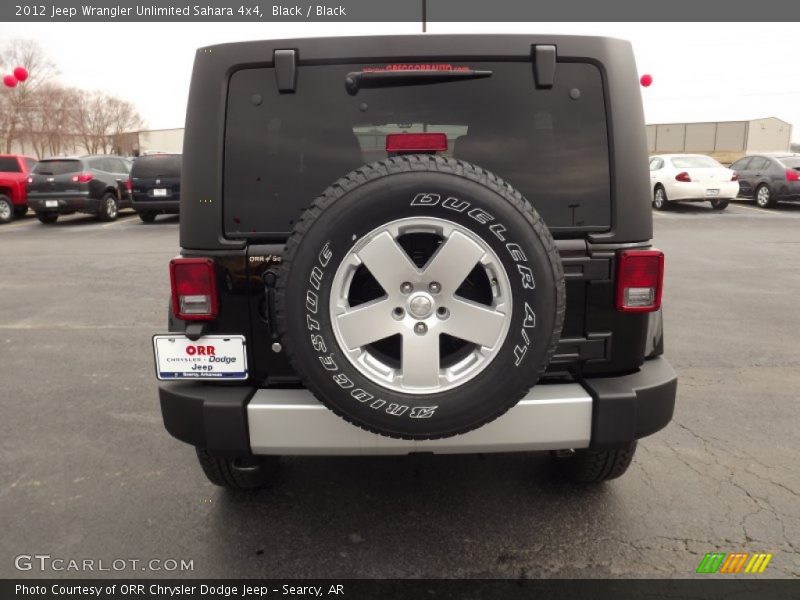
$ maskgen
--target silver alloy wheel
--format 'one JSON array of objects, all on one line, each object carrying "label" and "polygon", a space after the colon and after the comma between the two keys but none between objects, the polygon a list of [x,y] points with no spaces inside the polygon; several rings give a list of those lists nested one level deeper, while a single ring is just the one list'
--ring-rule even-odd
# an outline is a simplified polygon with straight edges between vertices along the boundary
[{"label": "silver alloy wheel", "polygon": [[3,199],[0,203],[0,221],[10,220],[13,210],[9,202]]},{"label": "silver alloy wheel", "polygon": [[[394,221],[377,228],[357,241],[340,264],[333,279],[330,297],[330,315],[335,338],[344,354],[357,370],[375,383],[398,392],[413,394],[431,394],[455,388],[475,377],[493,361],[505,341],[510,325],[513,305],[509,278],[498,257],[488,244],[468,229],[448,220],[424,217],[414,217]],[[434,234],[443,240],[423,268],[418,268],[398,242],[399,237],[410,234]],[[386,294],[381,297],[351,307],[348,299],[356,272],[363,264]],[[491,285],[492,304],[483,304],[463,298],[455,292],[479,264]],[[441,365],[440,334],[446,334],[468,343],[467,352],[460,355],[450,364]],[[370,345],[398,334],[402,337],[400,361],[390,360]]]},{"label": "silver alloy wheel", "polygon": [[654,205],[657,209],[661,209],[665,203],[665,196],[664,191],[661,187],[655,190]]},{"label": "silver alloy wheel", "polygon": [[109,196],[106,201],[106,213],[108,217],[112,219],[117,216],[118,212],[116,202],[113,197]]},{"label": "silver alloy wheel", "polygon": [[766,185],[762,185],[757,192],[757,204],[762,207],[766,207],[770,201],[770,193],[769,189]]}]

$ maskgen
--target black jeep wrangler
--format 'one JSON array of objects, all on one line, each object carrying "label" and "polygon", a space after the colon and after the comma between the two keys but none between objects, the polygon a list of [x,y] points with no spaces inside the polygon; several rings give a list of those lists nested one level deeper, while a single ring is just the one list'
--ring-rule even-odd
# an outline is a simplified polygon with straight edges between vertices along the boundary
[{"label": "black jeep wrangler", "polygon": [[443,36],[430,35],[263,41],[201,48],[195,60],[185,132],[179,256],[170,263],[172,287],[168,334],[153,337],[163,419],[170,434],[196,447],[202,468],[213,483],[237,489],[257,488],[268,482],[279,455],[450,453],[549,450],[563,474],[574,481],[598,482],[622,475],[631,463],[637,439],[662,429],[673,415],[677,375],[663,357],[661,311],[663,253],[653,248],[645,131],[634,56],[628,42],[603,38],[525,35]]}]

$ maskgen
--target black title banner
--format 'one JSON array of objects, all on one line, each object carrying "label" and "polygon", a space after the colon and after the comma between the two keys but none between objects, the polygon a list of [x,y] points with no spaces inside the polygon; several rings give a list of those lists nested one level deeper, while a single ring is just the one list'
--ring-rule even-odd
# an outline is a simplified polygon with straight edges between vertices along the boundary
[{"label": "black title banner", "polygon": [[14,1],[5,0],[0,3],[0,21],[49,22],[169,21],[286,22],[376,22],[381,21],[404,22],[476,22],[629,21],[674,21],[677,16],[690,17],[692,21],[769,21],[779,14],[782,22],[800,20],[800,3],[788,3],[783,0],[761,0],[756,11],[744,0],[672,0],[660,3],[635,0],[458,0],[305,0],[281,2],[253,0],[81,0]]},{"label": "black title banner", "polygon": [[188,600],[203,599],[248,600],[265,599],[310,600],[314,598],[333,600],[379,599],[384,600],[428,599],[433,600],[477,600],[487,599],[520,600],[535,599],[616,600],[656,598],[663,599],[749,599],[796,600],[800,591],[800,580],[772,580],[753,578],[701,578],[688,580],[435,580],[218,580],[167,579],[159,580],[86,579],[38,580],[0,580],[0,597],[4,600],[20,599],[37,600],[80,600],[91,599],[114,600],[137,598],[143,600]]}]

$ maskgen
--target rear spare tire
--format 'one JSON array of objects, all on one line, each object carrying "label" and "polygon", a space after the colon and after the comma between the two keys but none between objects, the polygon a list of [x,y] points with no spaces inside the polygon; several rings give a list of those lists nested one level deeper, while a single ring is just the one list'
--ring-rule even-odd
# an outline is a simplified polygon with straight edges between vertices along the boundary
[{"label": "rear spare tire", "polygon": [[356,170],[329,187],[300,218],[288,242],[277,285],[278,330],[291,363],[317,398],[338,415],[369,431],[396,438],[429,439],[451,436],[482,426],[514,406],[545,370],[559,340],[565,308],[563,272],[553,238],[539,215],[517,190],[487,171],[463,161],[425,155],[394,157]]}]

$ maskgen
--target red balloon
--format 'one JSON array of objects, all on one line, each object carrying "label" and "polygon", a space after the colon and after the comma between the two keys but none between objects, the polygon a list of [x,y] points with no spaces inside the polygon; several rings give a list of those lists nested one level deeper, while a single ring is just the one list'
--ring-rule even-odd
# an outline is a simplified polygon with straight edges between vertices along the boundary
[{"label": "red balloon", "polygon": [[16,79],[20,82],[26,81],[29,76],[28,70],[23,67],[19,66],[13,70],[13,74]]},{"label": "red balloon", "polygon": [[16,78],[12,75],[8,75],[4,76],[3,81],[4,85],[9,88],[13,88],[16,87],[17,83],[18,83]]},{"label": "red balloon", "polygon": [[652,84],[653,80],[652,76],[648,74],[643,74],[640,79],[640,82],[643,87],[648,87]]}]

